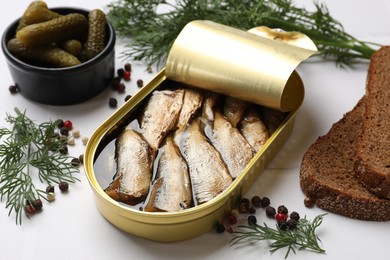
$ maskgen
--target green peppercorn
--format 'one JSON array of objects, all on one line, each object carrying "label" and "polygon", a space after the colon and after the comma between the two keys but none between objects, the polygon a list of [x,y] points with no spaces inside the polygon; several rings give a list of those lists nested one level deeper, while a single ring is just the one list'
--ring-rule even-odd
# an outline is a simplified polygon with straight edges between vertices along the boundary
[{"label": "green peppercorn", "polygon": [[71,161],[72,166],[75,166],[76,167],[80,165],[80,162],[78,158],[73,158]]}]

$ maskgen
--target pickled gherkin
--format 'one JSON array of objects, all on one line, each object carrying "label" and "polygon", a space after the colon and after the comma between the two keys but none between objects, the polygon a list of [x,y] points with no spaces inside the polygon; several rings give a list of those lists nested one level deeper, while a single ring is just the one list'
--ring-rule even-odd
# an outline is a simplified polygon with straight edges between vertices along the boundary
[{"label": "pickled gherkin", "polygon": [[16,38],[14,38],[8,41],[7,47],[10,52],[18,58],[26,62],[30,62],[34,64],[39,66],[43,65],[53,67],[68,67],[77,65],[81,63],[76,57],[67,52],[60,48],[53,46],[33,46],[27,45],[21,42]]},{"label": "pickled gherkin", "polygon": [[88,60],[94,57],[98,54],[103,50],[105,46],[106,30],[106,17],[104,12],[98,9],[93,9],[95,10],[90,11],[88,15],[88,35],[87,40],[84,46],[82,57],[83,60]]},{"label": "pickled gherkin", "polygon": [[48,7],[42,6],[36,5],[38,6],[33,6],[27,9],[23,17],[24,17],[24,21],[28,24],[32,24],[39,23],[51,20],[63,16],[61,15],[48,9]]},{"label": "pickled gherkin", "polygon": [[16,31],[18,31],[24,27],[30,24],[31,23],[27,22],[26,16],[30,11],[30,10],[38,7],[43,8],[48,8],[47,4],[43,1],[33,1],[27,8],[24,13],[20,20],[19,21],[18,27],[17,27]]},{"label": "pickled gherkin", "polygon": [[77,57],[80,55],[82,47],[82,45],[80,41],[73,39],[69,40],[66,40],[62,45],[62,49],[63,49],[69,53]]},{"label": "pickled gherkin", "polygon": [[67,39],[76,37],[83,33],[85,33],[88,27],[88,22],[86,17],[81,14],[75,13],[71,13],[52,20],[40,23],[29,25],[19,30],[16,34],[16,38],[22,43],[29,45],[38,45],[47,44],[60,41]]}]

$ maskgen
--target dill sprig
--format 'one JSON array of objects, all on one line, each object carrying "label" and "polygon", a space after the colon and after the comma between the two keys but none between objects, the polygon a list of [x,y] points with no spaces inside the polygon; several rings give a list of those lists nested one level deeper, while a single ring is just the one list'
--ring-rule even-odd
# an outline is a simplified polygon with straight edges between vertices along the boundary
[{"label": "dill sprig", "polygon": [[[313,40],[319,51],[319,55],[326,60],[333,60],[340,66],[349,67],[362,60],[368,60],[375,51],[374,47],[379,47],[379,44],[361,41],[346,32],[341,23],[331,16],[325,4],[314,2],[315,10],[311,11],[295,6],[292,0],[180,0],[173,1],[156,0],[116,0],[107,6],[109,19],[120,36],[130,37],[130,41],[122,55],[131,59],[144,62],[148,65],[156,64],[158,65],[164,62],[174,41],[184,26],[189,22],[195,20],[209,20],[240,29],[246,30],[263,25],[273,28],[278,28],[288,31],[297,31],[305,34]],[[162,9],[167,10],[162,13]]]},{"label": "dill sprig", "polygon": [[275,228],[268,227],[264,222],[264,225],[260,225],[252,223],[246,226],[238,226],[242,230],[234,232],[235,237],[230,242],[231,246],[240,243],[247,243],[252,244],[264,240],[270,240],[275,241],[270,244],[270,252],[272,253],[280,249],[287,247],[285,257],[286,259],[291,251],[296,253],[296,249],[301,250],[308,249],[320,253],[325,253],[325,251],[319,244],[320,240],[316,234],[316,229],[321,225],[323,218],[326,214],[316,216],[311,222],[305,218],[299,220],[296,228],[292,230],[282,230],[277,224]]},{"label": "dill sprig", "polygon": [[44,122],[44,123],[37,125],[23,113],[15,108],[16,115],[7,114],[6,121],[13,126],[11,129],[5,128],[0,128],[0,138],[3,142],[0,145],[0,200],[6,199],[6,208],[9,208],[9,216],[12,212],[16,212],[16,224],[22,224],[22,214],[25,210],[26,203],[35,201],[37,199],[42,199],[46,200],[46,192],[37,188],[34,184],[33,174],[36,173],[39,180],[43,183],[50,185],[54,183],[59,183],[63,181],[74,183],[78,179],[72,175],[80,170],[71,164],[71,157],[62,152],[67,141],[58,137],[55,133],[58,123],[57,121]]}]

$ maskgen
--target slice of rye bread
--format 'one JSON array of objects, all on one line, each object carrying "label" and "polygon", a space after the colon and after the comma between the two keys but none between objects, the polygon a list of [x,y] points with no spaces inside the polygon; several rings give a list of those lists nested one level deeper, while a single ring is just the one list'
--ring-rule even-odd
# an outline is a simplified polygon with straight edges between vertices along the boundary
[{"label": "slice of rye bread", "polygon": [[390,200],[382,199],[368,191],[356,178],[354,172],[354,167],[356,144],[355,140],[360,133],[364,109],[364,96],[352,111],[348,112],[341,120],[334,124],[327,134],[318,138],[308,149],[303,157],[300,172],[300,184],[303,191],[308,199],[322,209],[348,217],[361,220],[382,221],[386,221],[390,220]]},{"label": "slice of rye bread", "polygon": [[358,138],[357,143],[356,155],[357,159],[355,163],[355,175],[371,192],[382,198],[390,198],[390,46],[386,46],[381,48],[372,56],[368,72],[366,88],[366,96],[364,118],[362,125],[361,134]]}]

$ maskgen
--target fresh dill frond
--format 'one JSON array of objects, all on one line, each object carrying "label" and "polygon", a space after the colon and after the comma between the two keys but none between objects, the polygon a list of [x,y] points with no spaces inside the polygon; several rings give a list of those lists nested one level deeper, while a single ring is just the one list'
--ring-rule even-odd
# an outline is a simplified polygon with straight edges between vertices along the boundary
[{"label": "fresh dill frond", "polygon": [[272,253],[283,248],[287,248],[285,258],[287,258],[290,252],[296,253],[296,250],[303,250],[308,249],[320,253],[325,253],[325,250],[320,245],[320,241],[316,233],[317,228],[321,225],[323,218],[326,214],[322,214],[317,216],[311,221],[305,218],[299,220],[296,228],[292,230],[282,230],[277,224],[275,228],[271,228],[265,224],[261,225],[251,223],[248,225],[239,226],[239,231],[233,232],[235,236],[230,242],[231,245],[235,245],[240,243],[253,244],[262,240],[273,241],[270,245],[270,252]]},{"label": "fresh dill frond", "polygon": [[9,210],[9,215],[14,211],[16,215],[16,224],[22,224],[22,214],[25,210],[26,203],[41,199],[47,200],[45,191],[37,188],[34,184],[33,174],[37,174],[38,179],[43,183],[50,185],[54,183],[59,183],[64,181],[72,183],[78,180],[73,174],[79,172],[79,169],[71,164],[71,157],[62,152],[68,140],[60,138],[54,133],[59,123],[55,121],[46,122],[38,125],[31,120],[26,115],[15,108],[16,115],[7,114],[6,120],[12,127],[11,129],[5,128],[0,128],[0,139],[2,142],[0,145],[0,201],[6,200],[6,206]]},{"label": "fresh dill frond", "polygon": [[185,25],[194,20],[209,20],[236,28],[246,30],[263,25],[272,28],[277,28],[287,31],[296,31],[306,34],[317,46],[320,55],[323,59],[334,61],[341,67],[350,67],[362,60],[368,60],[375,51],[374,47],[379,47],[379,44],[361,41],[346,32],[341,23],[331,16],[325,4],[314,1],[315,11],[309,11],[303,8],[296,7],[292,0],[203,0],[178,0],[174,1],[154,0],[115,0],[107,6],[109,19],[120,36],[129,38],[128,48],[122,53],[124,57],[143,62],[150,66],[154,64],[160,65],[164,63],[173,43]]}]

